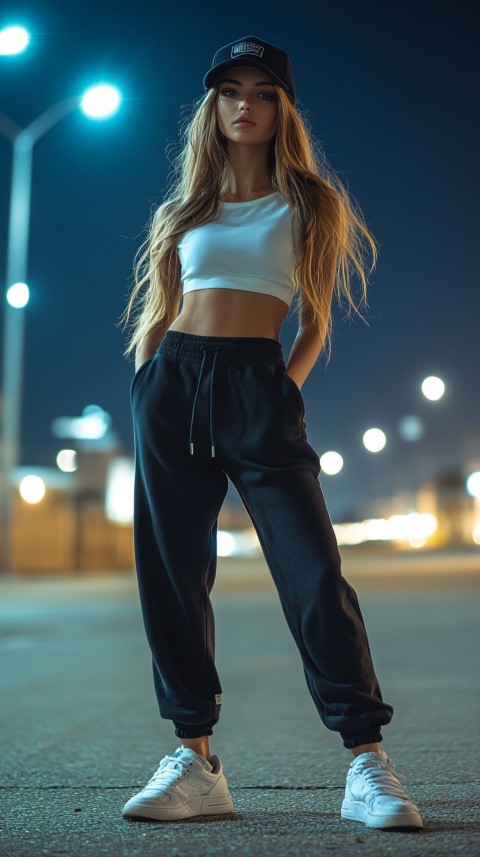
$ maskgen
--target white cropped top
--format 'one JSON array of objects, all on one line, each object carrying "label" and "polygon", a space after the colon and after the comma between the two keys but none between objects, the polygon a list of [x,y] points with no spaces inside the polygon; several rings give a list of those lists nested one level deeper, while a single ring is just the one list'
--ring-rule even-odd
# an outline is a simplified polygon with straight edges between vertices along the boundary
[{"label": "white cropped top", "polygon": [[237,289],[272,295],[280,299],[290,306],[293,298],[293,274],[296,262],[296,249],[300,235],[299,223],[294,208],[277,192],[253,200],[233,203],[220,201],[216,218],[204,225],[186,230],[178,245],[183,293],[199,289],[216,288]]}]

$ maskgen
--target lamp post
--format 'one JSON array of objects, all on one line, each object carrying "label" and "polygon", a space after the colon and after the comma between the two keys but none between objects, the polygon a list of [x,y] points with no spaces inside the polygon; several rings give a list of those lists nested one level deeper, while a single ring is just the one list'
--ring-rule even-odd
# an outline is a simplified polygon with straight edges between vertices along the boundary
[{"label": "lamp post", "polygon": [[0,452],[0,572],[10,570],[11,550],[11,474],[18,461],[21,400],[23,369],[25,304],[19,305],[8,299],[8,291],[13,285],[27,282],[27,272],[33,148],[36,142],[57,123],[80,106],[90,118],[106,118],[115,112],[120,102],[120,95],[115,88],[103,83],[90,88],[82,97],[77,96],[60,101],[49,108],[23,129],[0,111],[0,133],[9,140],[13,148],[7,259],[7,298],[5,309],[2,386],[2,430]]}]

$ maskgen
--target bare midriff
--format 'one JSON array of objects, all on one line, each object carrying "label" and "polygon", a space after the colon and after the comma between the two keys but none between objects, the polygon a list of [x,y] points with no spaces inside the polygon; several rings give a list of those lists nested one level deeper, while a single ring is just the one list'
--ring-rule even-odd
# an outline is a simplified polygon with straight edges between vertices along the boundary
[{"label": "bare midriff", "polygon": [[279,341],[281,327],[289,309],[286,303],[280,299],[270,295],[235,289],[209,288],[187,292],[183,297],[182,310],[168,329],[181,332],[206,336],[245,337],[260,337],[271,338]]}]

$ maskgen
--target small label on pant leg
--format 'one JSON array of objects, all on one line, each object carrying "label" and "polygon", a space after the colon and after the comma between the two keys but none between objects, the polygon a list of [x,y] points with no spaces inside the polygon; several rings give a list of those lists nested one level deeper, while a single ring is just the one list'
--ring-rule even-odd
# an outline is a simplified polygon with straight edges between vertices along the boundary
[{"label": "small label on pant leg", "polygon": [[215,701],[217,705],[220,705],[222,702],[222,695],[221,693],[219,694],[215,694]]}]

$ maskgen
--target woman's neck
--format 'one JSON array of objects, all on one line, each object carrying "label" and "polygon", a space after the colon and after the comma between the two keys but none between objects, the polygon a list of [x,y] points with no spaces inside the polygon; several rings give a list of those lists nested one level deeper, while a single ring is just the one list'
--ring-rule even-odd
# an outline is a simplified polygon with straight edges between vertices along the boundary
[{"label": "woman's neck", "polygon": [[268,168],[267,159],[267,149],[263,146],[256,147],[233,144],[229,141],[227,153],[230,168],[226,177],[227,184],[221,190],[221,194],[237,199],[250,198],[267,194],[273,190],[271,178]]}]

